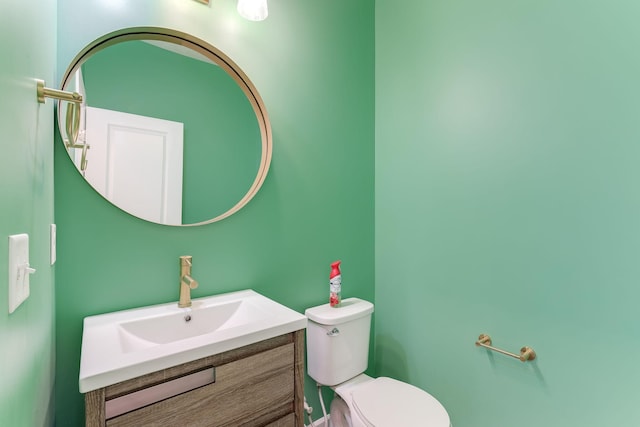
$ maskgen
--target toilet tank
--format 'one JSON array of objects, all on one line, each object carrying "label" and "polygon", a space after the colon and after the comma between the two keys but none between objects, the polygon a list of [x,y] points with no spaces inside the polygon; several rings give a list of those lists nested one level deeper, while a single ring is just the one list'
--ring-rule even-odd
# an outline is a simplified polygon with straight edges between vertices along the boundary
[{"label": "toilet tank", "polygon": [[369,342],[371,319],[374,308],[372,303],[356,298],[347,298],[342,301],[339,307],[332,307],[328,304],[306,309],[305,314],[309,320],[306,329],[307,369],[309,376],[322,385],[331,386],[339,384],[364,372],[368,364]]}]

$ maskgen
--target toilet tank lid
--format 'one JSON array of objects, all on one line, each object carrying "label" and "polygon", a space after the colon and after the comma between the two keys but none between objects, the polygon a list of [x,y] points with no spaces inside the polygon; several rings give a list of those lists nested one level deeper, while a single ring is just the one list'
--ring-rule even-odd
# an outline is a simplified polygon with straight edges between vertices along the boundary
[{"label": "toilet tank lid", "polygon": [[310,308],[305,311],[306,317],[310,320],[323,325],[336,325],[363,317],[370,314],[374,311],[374,307],[372,303],[358,298],[348,298],[343,300],[338,307],[331,307],[329,303],[319,306]]}]

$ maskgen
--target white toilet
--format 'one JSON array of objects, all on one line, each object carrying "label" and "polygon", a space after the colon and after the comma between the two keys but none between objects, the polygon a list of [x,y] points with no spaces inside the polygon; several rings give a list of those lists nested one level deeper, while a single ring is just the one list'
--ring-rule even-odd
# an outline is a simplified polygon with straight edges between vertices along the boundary
[{"label": "white toilet", "polygon": [[450,427],[450,418],[444,407],[432,396],[423,390],[409,384],[386,377],[372,378],[364,374],[368,364],[370,326],[374,305],[358,298],[349,298],[342,301],[339,307],[332,307],[328,304],[306,309],[305,314],[309,321],[306,329],[307,363],[309,376],[319,384],[331,387],[336,393],[331,406],[330,413],[331,427]]}]

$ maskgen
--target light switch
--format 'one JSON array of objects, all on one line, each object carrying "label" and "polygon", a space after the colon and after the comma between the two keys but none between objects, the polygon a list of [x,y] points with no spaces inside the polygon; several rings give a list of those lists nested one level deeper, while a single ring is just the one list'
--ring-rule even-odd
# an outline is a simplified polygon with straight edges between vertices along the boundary
[{"label": "light switch", "polygon": [[57,237],[56,224],[50,224],[50,264],[53,265],[55,264],[57,256],[57,250],[56,245]]},{"label": "light switch", "polygon": [[8,270],[9,280],[9,313],[14,312],[17,308],[30,294],[29,281],[29,275],[35,273],[35,269],[31,268],[29,264],[29,238],[28,234],[9,235],[9,266]]}]

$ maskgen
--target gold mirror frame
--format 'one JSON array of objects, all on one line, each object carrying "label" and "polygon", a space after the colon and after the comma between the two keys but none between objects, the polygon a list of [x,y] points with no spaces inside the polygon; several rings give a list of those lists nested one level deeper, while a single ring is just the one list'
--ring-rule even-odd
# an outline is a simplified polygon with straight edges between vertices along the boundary
[{"label": "gold mirror frame", "polygon": [[[84,48],[72,61],[64,74],[61,84],[63,90],[74,74],[89,57],[97,52],[115,44],[127,41],[142,40],[151,40],[162,41],[180,45],[193,50],[203,55],[227,72],[243,91],[250,103],[256,115],[260,131],[262,148],[260,164],[255,179],[246,194],[233,206],[225,212],[211,219],[195,223],[176,225],[174,226],[198,226],[219,221],[235,213],[247,204],[256,194],[261,187],[269,170],[272,154],[272,134],[270,122],[265,105],[256,88],[241,68],[225,54],[210,44],[189,34],[175,30],[158,27],[134,27],[120,30],[107,34],[97,39]],[[58,124],[67,122],[60,116],[63,110],[61,106],[62,101],[58,101]],[[60,128],[63,141],[65,140],[65,136]],[[118,206],[122,210],[127,211]]]}]

